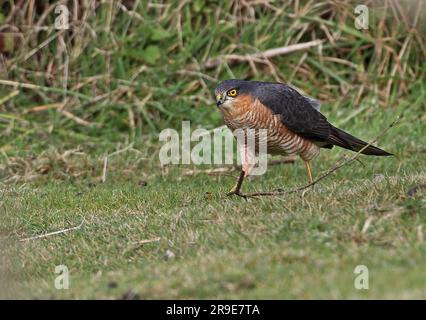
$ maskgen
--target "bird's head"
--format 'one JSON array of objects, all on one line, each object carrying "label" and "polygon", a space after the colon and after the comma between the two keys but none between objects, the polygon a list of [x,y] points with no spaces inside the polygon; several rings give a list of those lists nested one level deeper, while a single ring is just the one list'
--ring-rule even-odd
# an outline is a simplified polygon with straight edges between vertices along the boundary
[{"label": "bird's head", "polygon": [[230,80],[226,80],[222,82],[216,87],[215,92],[216,103],[218,107],[223,108],[227,108],[232,107],[234,102],[239,98],[246,94],[250,93],[252,84],[252,82],[248,81],[232,79]]}]

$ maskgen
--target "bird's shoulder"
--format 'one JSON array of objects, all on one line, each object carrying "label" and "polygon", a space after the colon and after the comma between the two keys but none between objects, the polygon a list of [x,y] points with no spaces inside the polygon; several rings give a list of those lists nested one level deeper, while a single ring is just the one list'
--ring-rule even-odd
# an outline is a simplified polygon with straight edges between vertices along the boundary
[{"label": "bird's shoulder", "polygon": [[313,99],[300,94],[297,90],[285,84],[279,83],[266,83],[257,87],[254,93],[255,98],[273,113],[281,116],[281,121],[287,128],[305,138],[319,141],[327,139],[330,133],[330,125],[326,117],[319,112],[319,102]]}]

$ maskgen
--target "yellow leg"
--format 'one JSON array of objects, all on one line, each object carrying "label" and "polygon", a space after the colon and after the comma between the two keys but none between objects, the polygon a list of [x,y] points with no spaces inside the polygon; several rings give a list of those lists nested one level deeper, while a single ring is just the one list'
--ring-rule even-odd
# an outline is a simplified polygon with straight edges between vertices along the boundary
[{"label": "yellow leg", "polygon": [[311,170],[310,162],[306,160],[304,160],[305,164],[308,177],[309,183],[312,183],[313,181]]}]

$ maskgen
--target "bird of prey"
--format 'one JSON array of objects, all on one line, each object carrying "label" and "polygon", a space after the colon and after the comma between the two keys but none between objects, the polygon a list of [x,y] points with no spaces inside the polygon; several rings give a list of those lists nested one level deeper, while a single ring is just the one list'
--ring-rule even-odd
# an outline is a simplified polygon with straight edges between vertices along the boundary
[{"label": "bird of prey", "polygon": [[[305,164],[309,183],[313,182],[311,170],[310,161],[318,155],[321,148],[330,148],[337,146],[357,152],[365,147],[367,143],[332,125],[323,114],[319,112],[320,103],[314,99],[301,95],[297,90],[283,83],[248,81],[232,79],[221,82],[215,89],[215,94],[217,105],[221,112],[225,123],[231,130],[266,129],[267,145],[268,154],[291,155],[299,155]],[[247,143],[242,143],[240,147],[242,166],[242,170],[235,185],[227,195],[245,196],[241,191],[242,180],[249,174],[254,164],[247,151]],[[361,152],[364,154],[378,156],[390,156],[391,154],[371,144]]]}]

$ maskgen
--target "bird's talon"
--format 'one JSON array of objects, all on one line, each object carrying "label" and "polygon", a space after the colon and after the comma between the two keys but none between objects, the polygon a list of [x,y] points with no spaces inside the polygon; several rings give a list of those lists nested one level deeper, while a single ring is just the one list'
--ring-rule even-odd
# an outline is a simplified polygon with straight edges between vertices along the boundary
[{"label": "bird's talon", "polygon": [[247,196],[243,193],[241,191],[233,190],[225,194],[228,196],[236,195],[245,198],[243,199],[247,199]]}]

